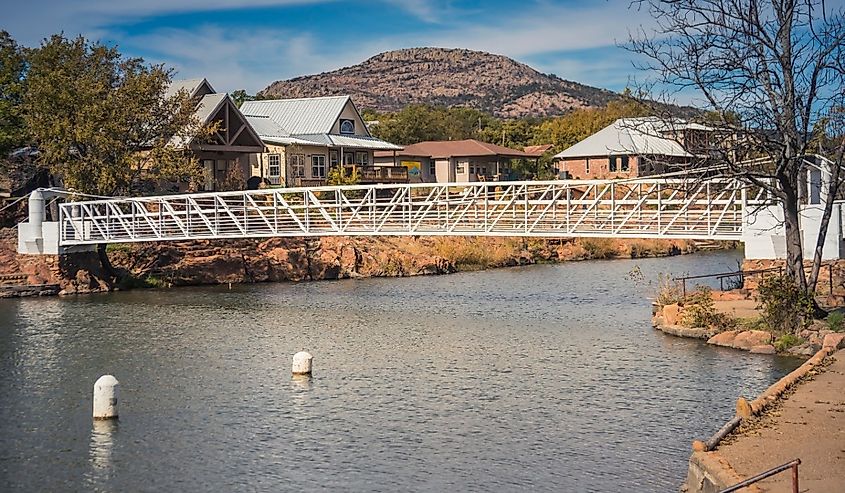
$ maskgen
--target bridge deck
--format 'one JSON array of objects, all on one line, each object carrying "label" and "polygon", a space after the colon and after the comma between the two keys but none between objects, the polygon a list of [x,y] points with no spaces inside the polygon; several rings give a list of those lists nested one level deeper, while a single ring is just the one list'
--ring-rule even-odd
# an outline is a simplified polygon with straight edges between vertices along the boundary
[{"label": "bridge deck", "polygon": [[199,239],[325,236],[335,235],[423,235],[660,238],[735,240],[741,239],[746,191],[738,182],[730,180],[691,181],[687,180],[646,179],[626,181],[483,182],[479,183],[382,185],[274,189],[69,202],[60,205],[60,245]]}]

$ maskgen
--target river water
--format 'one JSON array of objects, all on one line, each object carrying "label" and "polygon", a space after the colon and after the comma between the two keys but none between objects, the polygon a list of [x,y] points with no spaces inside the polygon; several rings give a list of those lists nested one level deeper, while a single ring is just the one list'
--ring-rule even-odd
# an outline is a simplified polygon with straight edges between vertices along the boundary
[{"label": "river water", "polygon": [[[566,263],[428,277],[137,291],[65,298],[0,300],[0,491],[49,491],[510,491],[524,489],[556,491],[676,491],[685,474],[691,439],[707,437],[731,417],[736,397],[755,395],[799,364],[795,359],[749,354],[664,335],[651,328],[648,287],[625,278],[635,265],[651,280],[660,272],[698,274],[736,269],[736,251],[659,259]],[[108,372],[121,380],[120,421],[91,424],[91,394],[94,380]],[[291,355],[304,348],[314,354],[314,377],[306,380],[290,378]]]}]

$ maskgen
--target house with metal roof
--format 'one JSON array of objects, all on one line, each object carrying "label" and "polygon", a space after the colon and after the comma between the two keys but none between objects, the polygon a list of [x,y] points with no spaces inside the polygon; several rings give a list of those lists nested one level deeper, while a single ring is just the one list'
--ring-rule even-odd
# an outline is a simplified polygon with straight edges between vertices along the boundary
[{"label": "house with metal roof", "polygon": [[187,140],[177,136],[172,139],[173,144],[190,148],[203,168],[203,178],[200,186],[200,190],[213,191],[225,189],[244,188],[250,175],[249,160],[251,154],[263,152],[265,146],[256,132],[226,93],[217,93],[206,79],[173,80],[167,91],[166,96],[171,97],[184,90],[196,103],[195,116],[199,123],[205,125],[216,125],[218,129],[210,138],[191,138]]},{"label": "house with metal roof", "polygon": [[266,147],[264,152],[253,155],[251,159],[252,173],[268,181],[273,185],[300,186],[325,185],[330,169],[341,168],[348,175],[355,171],[360,183],[402,183],[408,181],[407,169],[396,166],[378,166],[374,164],[373,153],[378,150],[391,151],[402,150],[400,146],[372,137],[355,105],[349,96],[332,96],[309,98],[248,101],[241,106],[241,111],[260,137]]},{"label": "house with metal roof", "polygon": [[376,162],[382,164],[394,163],[408,169],[413,182],[455,182],[502,181],[510,178],[512,159],[528,159],[534,157],[526,152],[472,139],[455,141],[426,141],[407,146],[401,151],[390,152],[380,151],[375,153]]},{"label": "house with metal roof", "polygon": [[621,178],[645,176],[683,169],[705,157],[695,152],[697,148],[703,149],[714,134],[714,129],[703,125],[677,120],[669,121],[655,117],[622,118],[583,140],[555,155],[557,169],[563,178],[590,179]]}]

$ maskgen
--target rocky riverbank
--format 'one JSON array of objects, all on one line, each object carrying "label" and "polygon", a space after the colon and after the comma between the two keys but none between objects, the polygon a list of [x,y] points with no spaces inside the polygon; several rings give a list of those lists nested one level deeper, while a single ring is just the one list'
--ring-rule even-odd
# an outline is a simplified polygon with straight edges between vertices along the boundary
[{"label": "rocky riverbank", "polygon": [[655,306],[652,321],[653,326],[658,330],[674,336],[703,339],[709,344],[763,354],[785,353],[797,356],[813,356],[826,344],[841,345],[845,339],[843,328],[824,320],[815,320],[796,335],[782,334],[778,337],[770,330],[759,330],[763,324],[752,292],[746,289],[725,292],[709,292],[711,303],[704,303],[699,299],[694,299],[684,302]]},{"label": "rocky riverbank", "polygon": [[[19,286],[54,285],[59,294],[89,293],[140,287],[161,287],[212,284],[270,282],[447,274],[459,271],[577,260],[668,256],[694,252],[697,246],[691,241],[582,239],[574,240],[551,240],[508,238],[424,237],[358,237],[284,238],[172,242],[112,245],[106,250],[111,269],[103,267],[96,253],[61,256],[24,256],[16,254],[16,230],[10,228],[0,230],[0,284]],[[29,292],[9,290],[10,295]]]}]

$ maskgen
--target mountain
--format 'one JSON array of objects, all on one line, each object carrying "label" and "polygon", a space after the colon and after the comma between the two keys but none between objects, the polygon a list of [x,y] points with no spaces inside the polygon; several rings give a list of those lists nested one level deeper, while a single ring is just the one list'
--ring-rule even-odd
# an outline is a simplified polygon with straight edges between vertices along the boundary
[{"label": "mountain", "polygon": [[411,103],[426,103],[435,105],[472,107],[500,117],[511,118],[531,116],[536,117],[559,115],[573,108],[594,107],[602,106],[619,95],[613,92],[561,79],[553,75],[543,74],[524,64],[504,56],[464,49],[412,48],[381,53],[359,64],[329,72],[273,82],[258,95],[267,98],[292,98],[350,94],[360,109],[370,109],[382,112],[396,111]]}]

